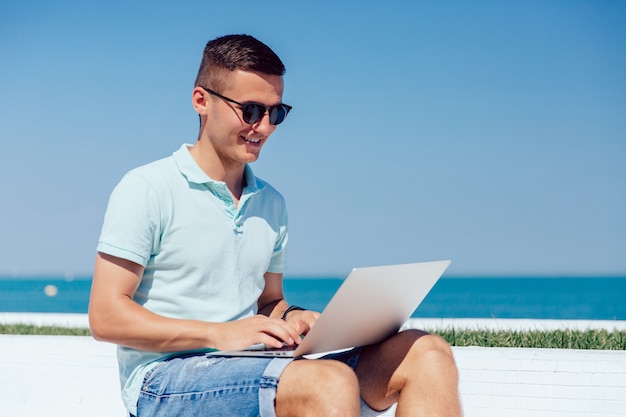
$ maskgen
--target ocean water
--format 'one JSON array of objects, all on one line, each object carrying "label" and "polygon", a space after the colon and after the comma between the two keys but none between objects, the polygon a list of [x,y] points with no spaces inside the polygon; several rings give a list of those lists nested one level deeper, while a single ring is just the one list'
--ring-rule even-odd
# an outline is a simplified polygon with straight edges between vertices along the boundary
[{"label": "ocean water", "polygon": [[[437,318],[513,318],[579,320],[626,320],[626,277],[551,278],[449,278],[443,277],[435,286],[412,317]],[[21,278],[0,278],[0,312],[35,312],[86,313],[91,283],[88,278],[69,280],[57,277]],[[342,279],[326,278],[285,278],[285,294],[290,303],[321,311],[341,284]]]}]

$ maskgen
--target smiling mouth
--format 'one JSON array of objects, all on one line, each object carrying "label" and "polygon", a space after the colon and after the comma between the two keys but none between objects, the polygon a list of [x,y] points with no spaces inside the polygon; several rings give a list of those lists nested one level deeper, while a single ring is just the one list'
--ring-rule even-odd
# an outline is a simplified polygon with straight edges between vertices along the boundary
[{"label": "smiling mouth", "polygon": [[261,139],[253,138],[249,138],[241,136],[242,140],[244,140],[246,142],[254,144],[259,144],[261,141]]}]

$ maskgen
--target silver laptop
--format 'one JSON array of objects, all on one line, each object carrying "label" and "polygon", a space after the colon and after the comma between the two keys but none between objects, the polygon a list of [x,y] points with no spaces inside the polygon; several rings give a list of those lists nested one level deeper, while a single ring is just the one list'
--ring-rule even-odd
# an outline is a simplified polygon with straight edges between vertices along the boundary
[{"label": "silver laptop", "polygon": [[355,268],[344,281],[309,332],[297,348],[272,349],[260,344],[241,350],[212,352],[215,356],[298,357],[323,353],[377,343],[396,333],[410,317],[448,267],[451,261],[440,261],[393,265]]}]

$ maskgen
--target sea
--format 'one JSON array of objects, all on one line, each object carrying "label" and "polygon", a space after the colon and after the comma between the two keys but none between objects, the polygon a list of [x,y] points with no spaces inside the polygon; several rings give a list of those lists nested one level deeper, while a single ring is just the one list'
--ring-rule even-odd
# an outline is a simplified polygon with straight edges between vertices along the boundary
[{"label": "sea", "polygon": [[[569,277],[565,278],[517,277],[442,277],[413,314],[414,318],[509,318],[575,320],[626,320],[626,277]],[[89,277],[69,279],[61,277],[50,276],[28,278],[0,277],[0,312],[73,313],[87,313],[91,281]],[[321,312],[342,283],[342,279],[329,277],[286,277],[284,281],[285,294],[290,303]]]}]

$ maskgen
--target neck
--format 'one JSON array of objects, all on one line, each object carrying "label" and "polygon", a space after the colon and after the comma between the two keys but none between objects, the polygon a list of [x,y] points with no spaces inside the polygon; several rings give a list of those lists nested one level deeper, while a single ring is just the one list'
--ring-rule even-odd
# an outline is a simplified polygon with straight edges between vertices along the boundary
[{"label": "neck", "polygon": [[229,163],[220,158],[213,152],[201,143],[203,142],[198,140],[189,150],[191,156],[202,170],[213,180],[224,182],[237,203],[242,194],[245,183],[244,173],[246,164],[234,162]]}]

